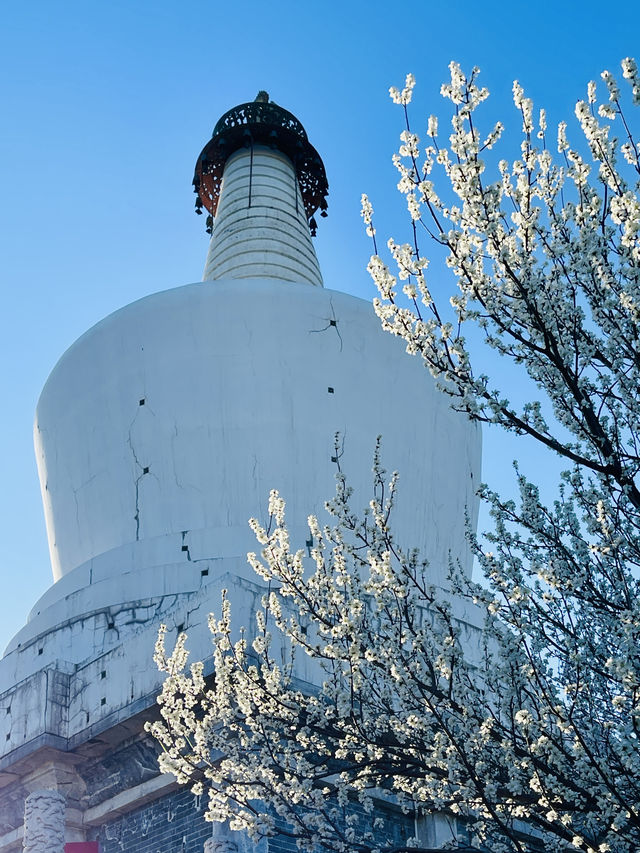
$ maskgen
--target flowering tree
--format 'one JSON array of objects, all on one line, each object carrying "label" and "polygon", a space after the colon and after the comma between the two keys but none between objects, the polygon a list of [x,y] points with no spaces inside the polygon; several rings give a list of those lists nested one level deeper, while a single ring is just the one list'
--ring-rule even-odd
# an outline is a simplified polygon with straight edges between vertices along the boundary
[{"label": "flowering tree", "polygon": [[[363,196],[363,216],[376,250],[368,266],[381,295],[374,304],[384,326],[421,357],[453,405],[474,418],[532,438],[567,462],[555,503],[544,506],[535,485],[519,474],[519,501],[504,500],[484,487],[495,525],[488,537],[493,553],[472,542],[488,582],[475,587],[451,568],[452,597],[429,585],[429,567],[391,535],[395,477],[388,481],[376,456],[373,501],[364,516],[352,511],[348,485],[338,471],[336,496],[328,505],[333,524],[323,528],[311,517],[312,565],[289,541],[281,497],[271,494],[269,527],[251,522],[263,552],[249,560],[268,588],[254,631],[234,642],[228,601],[210,625],[214,641],[215,681],[205,684],[201,663],[186,669],[185,637],[167,658],[161,634],[155,659],[168,674],[160,700],[163,719],[150,727],[165,749],[160,766],[210,795],[209,816],[258,836],[282,831],[296,838],[301,849],[389,853],[429,847],[420,831],[420,817],[437,812],[451,822],[452,838],[498,850],[634,851],[640,849],[640,479],[640,179],[639,151],[614,76],[604,71],[607,99],[599,104],[594,82],[575,110],[585,140],[572,148],[564,121],[558,128],[557,155],[548,146],[544,110],[534,122],[533,104],[514,83],[514,102],[522,120],[522,146],[516,162],[492,160],[503,131],[500,122],[486,136],[479,131],[475,112],[489,94],[477,84],[477,68],[467,78],[454,63],[442,93],[454,106],[449,144],[439,143],[437,120],[430,117],[426,151],[410,128],[407,110],[414,82],[410,74],[402,91],[390,90],[407,119],[396,162],[411,221],[410,243],[388,242],[394,272],[377,252],[371,205]],[[527,375],[534,400],[516,407],[488,377],[474,372],[464,330],[474,323],[489,346]],[[447,304],[434,299],[420,242],[427,239],[443,248],[457,288]],[[416,829],[400,842],[381,815],[380,802],[416,818]],[[307,653],[318,668],[315,689],[296,679],[296,658]],[[640,80],[633,60],[621,63],[634,106],[640,105]],[[479,628],[473,629],[457,616],[456,601],[475,606]]]}]

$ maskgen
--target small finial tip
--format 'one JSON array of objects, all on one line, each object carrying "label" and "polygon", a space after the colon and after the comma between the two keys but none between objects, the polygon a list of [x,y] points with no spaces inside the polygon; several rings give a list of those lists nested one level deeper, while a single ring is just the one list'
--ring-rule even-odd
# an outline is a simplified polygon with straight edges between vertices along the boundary
[{"label": "small finial tip", "polygon": [[257,95],[255,99],[255,102],[266,103],[270,102],[269,101],[269,96],[267,92],[263,90],[260,90]]}]

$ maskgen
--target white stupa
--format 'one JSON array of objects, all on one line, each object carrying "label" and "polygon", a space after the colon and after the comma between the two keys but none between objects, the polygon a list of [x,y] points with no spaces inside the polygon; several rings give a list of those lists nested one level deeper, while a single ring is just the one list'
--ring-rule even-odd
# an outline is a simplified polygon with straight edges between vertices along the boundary
[{"label": "white stupa", "polygon": [[[166,803],[178,796],[174,779],[154,774],[153,761],[136,759],[143,769],[108,785],[96,780],[117,752],[124,767],[133,748],[147,750],[141,722],[152,713],[160,679],[151,658],[159,622],[187,632],[194,658],[208,655],[207,613],[218,606],[221,588],[228,588],[237,622],[249,625],[262,591],[246,562],[246,552],[257,548],[246,520],[265,517],[269,490],[276,487],[286,499],[292,536],[305,545],[309,512],[319,513],[334,490],[336,452],[354,490],[354,505],[366,505],[370,497],[372,457],[377,435],[382,435],[384,466],[401,474],[395,529],[398,540],[419,548],[431,563],[435,581],[444,585],[450,557],[471,568],[464,532],[466,510],[474,519],[480,463],[479,429],[449,407],[418,360],[408,357],[399,341],[382,332],[369,303],[324,286],[311,237],[316,210],[326,210],[327,183],[322,162],[298,120],[260,94],[256,101],[231,110],[218,123],[196,166],[197,207],[208,209],[211,238],[203,281],[154,294],[111,314],[83,335],[60,359],[43,389],[36,414],[35,440],[54,580],[0,660],[0,799],[0,853],[22,850],[22,802],[38,814],[53,814],[51,832],[85,850],[109,852],[113,827]],[[2,819],[3,802],[11,802],[11,814]],[[123,850],[137,851],[132,839]]]}]

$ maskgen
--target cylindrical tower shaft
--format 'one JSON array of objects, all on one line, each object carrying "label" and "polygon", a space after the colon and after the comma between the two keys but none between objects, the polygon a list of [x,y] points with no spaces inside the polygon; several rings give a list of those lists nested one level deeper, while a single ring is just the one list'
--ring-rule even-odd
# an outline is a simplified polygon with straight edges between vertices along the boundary
[{"label": "cylindrical tower shaft", "polygon": [[296,172],[290,159],[277,150],[258,145],[236,151],[225,163],[220,193],[203,280],[214,280],[224,278],[271,278],[322,286],[322,278],[312,241]]}]

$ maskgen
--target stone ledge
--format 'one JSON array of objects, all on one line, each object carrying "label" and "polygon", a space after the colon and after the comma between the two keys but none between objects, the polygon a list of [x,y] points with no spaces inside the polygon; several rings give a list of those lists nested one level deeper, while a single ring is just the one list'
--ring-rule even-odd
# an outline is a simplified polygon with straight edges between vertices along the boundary
[{"label": "stone ledge", "polygon": [[9,853],[9,851],[18,850],[22,850],[23,829],[22,825],[16,829],[4,834],[5,835],[0,836],[0,853]]},{"label": "stone ledge", "polygon": [[180,787],[173,775],[167,773],[156,777],[125,791],[119,793],[113,797],[85,811],[83,817],[83,826],[95,826],[103,824],[108,820],[126,813],[158,798]]}]

